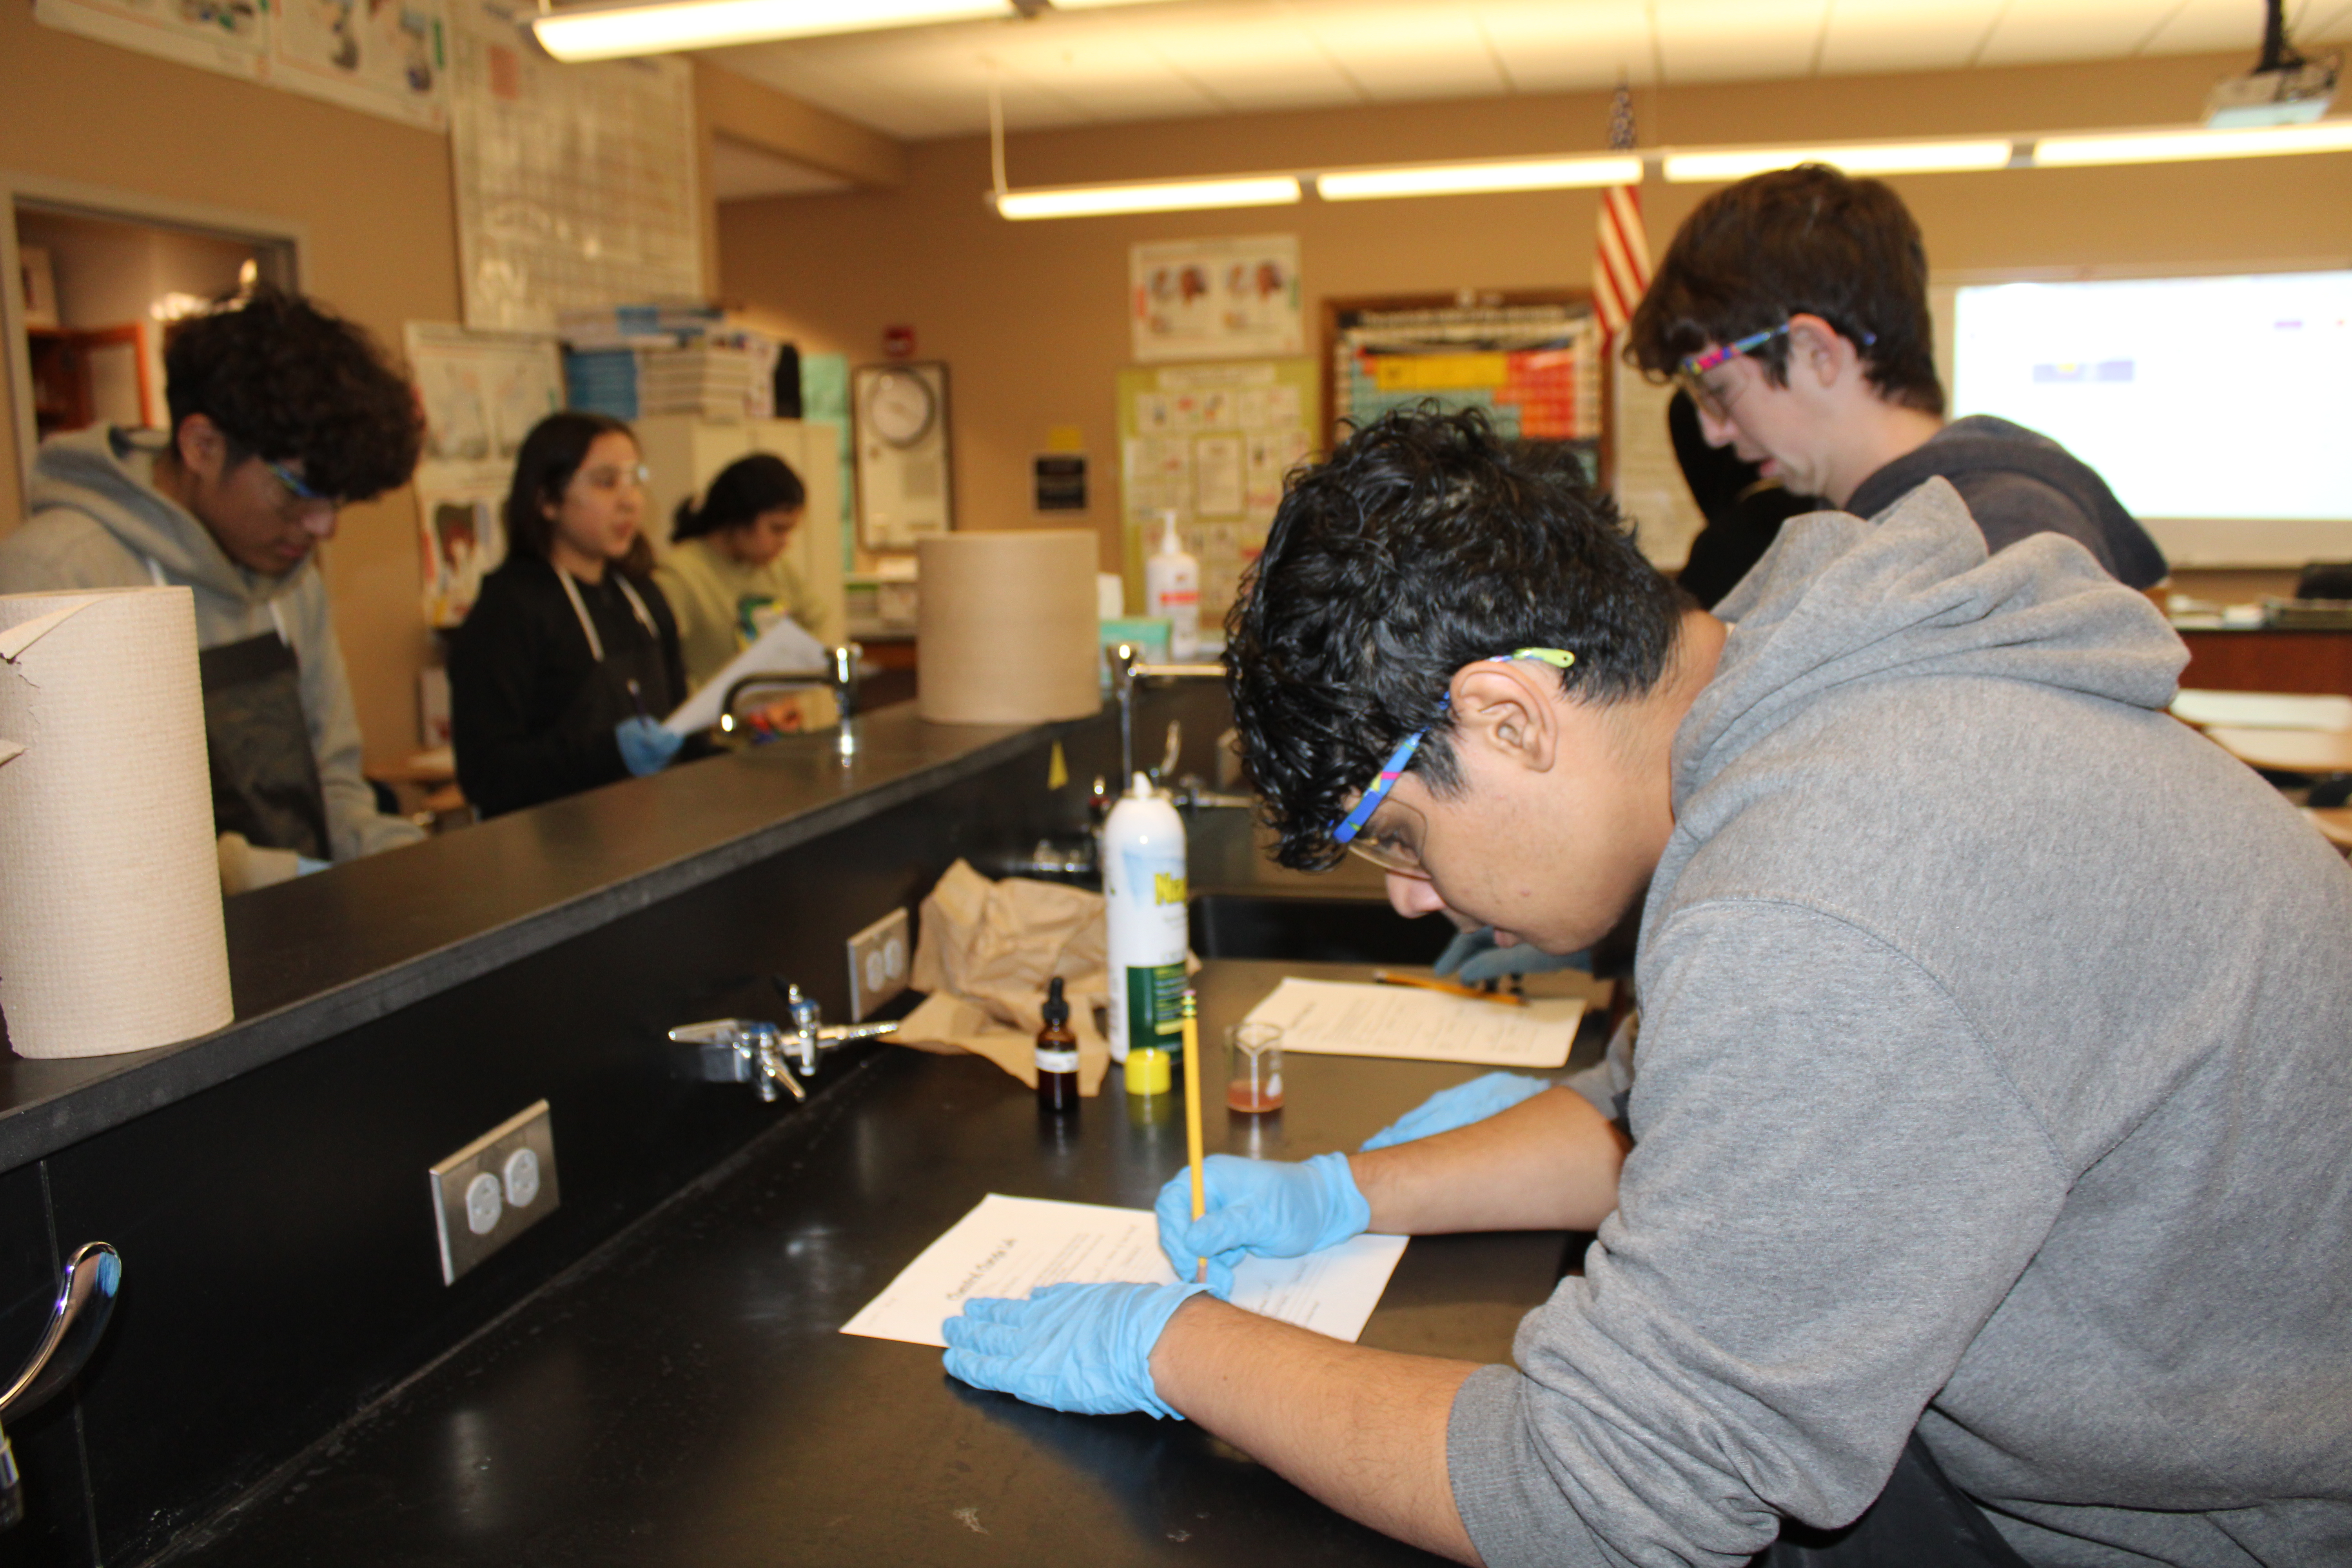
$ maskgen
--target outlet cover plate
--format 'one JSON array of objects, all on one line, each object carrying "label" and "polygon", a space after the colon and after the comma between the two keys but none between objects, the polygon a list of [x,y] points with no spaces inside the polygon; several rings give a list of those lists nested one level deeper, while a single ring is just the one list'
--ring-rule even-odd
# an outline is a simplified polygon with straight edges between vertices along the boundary
[{"label": "outlet cover plate", "polygon": [[560,1191],[549,1104],[543,1099],[431,1167],[429,1173],[444,1282],[451,1284],[560,1205]]},{"label": "outlet cover plate", "polygon": [[907,910],[902,905],[848,938],[847,953],[850,976],[850,1023],[863,1022],[907,986],[911,965],[910,921]]}]

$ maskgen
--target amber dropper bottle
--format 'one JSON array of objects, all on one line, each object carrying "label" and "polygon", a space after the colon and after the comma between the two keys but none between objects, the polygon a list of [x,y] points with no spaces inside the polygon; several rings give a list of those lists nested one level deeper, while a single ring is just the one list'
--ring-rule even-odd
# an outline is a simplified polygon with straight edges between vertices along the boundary
[{"label": "amber dropper bottle", "polygon": [[1078,1056],[1076,1038],[1068,1027],[1069,1005],[1065,994],[1065,980],[1057,975],[1050,980],[1048,997],[1043,1007],[1043,1026],[1035,1038],[1034,1059],[1037,1098],[1041,1110],[1058,1113],[1076,1112],[1079,1104]]}]

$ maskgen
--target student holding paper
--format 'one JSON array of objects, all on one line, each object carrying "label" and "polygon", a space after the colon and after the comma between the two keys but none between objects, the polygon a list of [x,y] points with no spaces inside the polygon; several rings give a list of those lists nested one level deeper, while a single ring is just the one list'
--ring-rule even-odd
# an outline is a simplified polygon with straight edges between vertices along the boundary
[{"label": "student holding paper", "polygon": [[789,616],[823,642],[827,635],[817,602],[805,587],[784,551],[805,511],[806,491],[801,478],[781,458],[762,452],[739,459],[718,474],[698,507],[691,499],[680,503],[675,515],[670,555],[655,568],[655,575],[677,616],[689,689],[707,684],[779,616]]},{"label": "student holding paper", "polygon": [[650,552],[640,531],[646,474],[635,437],[625,423],[597,414],[566,410],[546,417],[525,437],[506,504],[509,559],[484,580],[481,595],[453,642],[450,662],[453,742],[459,783],[469,802],[486,818],[665,767],[680,750],[681,739],[658,722],[687,696],[677,629],[669,606],[650,574]]},{"label": "student holding paper", "polygon": [[[1872,521],[1832,511],[1793,520],[1716,616],[1665,582],[1570,460],[1505,447],[1473,414],[1391,416],[1294,480],[1230,631],[1236,731],[1289,866],[1314,869],[1356,849],[1381,864],[1401,910],[1462,914],[1552,953],[1576,951],[1638,908],[1642,1029],[1617,1121],[1572,1090],[1542,1090],[1473,1124],[1364,1154],[1208,1162],[1206,1215],[1164,1194],[1160,1241],[1170,1258],[1212,1258],[1211,1287],[1085,1285],[968,1308],[944,1327],[952,1374],[1066,1410],[1165,1410],[1192,1419],[1350,1516],[1463,1563],[2184,1566],[2352,1561],[2352,872],[2271,787],[2165,712],[2186,654],[2159,615],[2071,537],[2040,532],[1992,552],[1956,489],[1930,479]],[[1316,1250],[1359,1233],[1595,1229],[1582,1268],[1520,1324],[1511,1365],[1480,1366],[1339,1344],[1215,1300],[1219,1264]]]}]

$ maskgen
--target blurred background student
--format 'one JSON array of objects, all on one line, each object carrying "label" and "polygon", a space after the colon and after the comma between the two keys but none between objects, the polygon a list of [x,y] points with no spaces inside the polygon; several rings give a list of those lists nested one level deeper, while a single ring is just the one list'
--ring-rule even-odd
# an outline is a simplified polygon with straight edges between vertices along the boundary
[{"label": "blurred background student", "polygon": [[449,661],[454,748],[460,786],[482,817],[493,816],[667,766],[682,742],[658,723],[688,693],[677,625],[651,573],[651,552],[641,529],[646,471],[630,426],[606,416],[563,410],[533,427],[520,450],[505,510],[509,558],[484,580],[481,594],[454,641]]},{"label": "blurred background student", "polygon": [[801,479],[781,458],[757,453],[734,462],[716,476],[698,508],[690,499],[677,507],[672,533],[673,548],[654,572],[676,615],[689,689],[702,686],[781,616],[789,616],[821,641],[828,635],[816,607],[784,551],[806,508],[806,490]]}]

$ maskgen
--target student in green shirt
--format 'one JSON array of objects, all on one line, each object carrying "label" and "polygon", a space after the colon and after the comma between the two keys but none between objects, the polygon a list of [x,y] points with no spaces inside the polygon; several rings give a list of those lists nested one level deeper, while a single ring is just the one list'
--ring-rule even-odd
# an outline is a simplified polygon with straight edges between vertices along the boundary
[{"label": "student in green shirt", "polygon": [[829,635],[817,605],[783,553],[804,512],[807,495],[802,479],[781,458],[757,453],[730,464],[712,481],[698,510],[690,498],[677,509],[669,555],[656,567],[656,578],[677,616],[689,688],[704,685],[780,615],[788,615],[822,641]]}]

